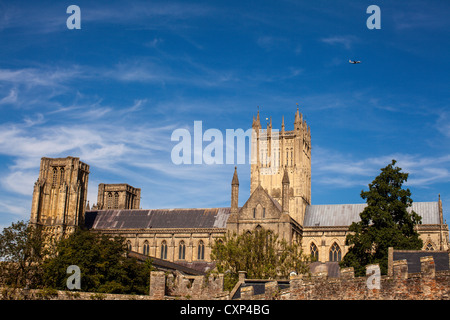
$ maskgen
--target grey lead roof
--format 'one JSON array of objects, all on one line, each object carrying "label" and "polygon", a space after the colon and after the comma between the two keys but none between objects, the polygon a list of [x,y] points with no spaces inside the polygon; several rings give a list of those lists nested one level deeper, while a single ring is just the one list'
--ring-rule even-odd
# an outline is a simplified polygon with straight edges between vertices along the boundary
[{"label": "grey lead roof", "polygon": [[[110,210],[86,211],[85,225],[90,229],[138,229],[161,228],[226,228],[227,221],[230,214],[230,207],[224,208],[190,209],[162,209],[140,210]],[[304,227],[327,226],[349,226],[353,222],[361,221],[359,215],[365,208],[367,204],[340,204],[336,205],[313,205],[307,206],[303,225]],[[422,224],[438,224],[440,223],[438,202],[413,202],[412,209],[422,217]]]},{"label": "grey lead roof", "polygon": [[140,210],[119,210],[121,209],[111,210],[87,211],[85,221],[86,226],[90,229],[132,229],[137,228],[141,229],[158,228],[225,228],[228,217],[230,213],[230,208],[209,208],[205,209],[162,209]]},{"label": "grey lead roof", "polygon": [[[359,215],[368,204],[363,204],[349,204],[327,205],[311,205],[306,208],[305,216],[303,225],[306,227],[323,226],[349,226],[353,222],[361,221]],[[440,224],[439,213],[439,207],[438,202],[413,202],[411,210],[413,210],[422,217],[422,224]]]}]

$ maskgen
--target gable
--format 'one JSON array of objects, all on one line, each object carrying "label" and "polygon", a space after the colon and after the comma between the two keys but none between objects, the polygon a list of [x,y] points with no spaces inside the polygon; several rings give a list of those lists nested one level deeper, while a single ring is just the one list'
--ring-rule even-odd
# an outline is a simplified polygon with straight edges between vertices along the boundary
[{"label": "gable", "polygon": [[260,186],[258,186],[240,210],[239,213],[239,219],[246,219],[250,220],[255,219],[275,219],[280,218],[282,211],[281,205],[273,198],[267,193],[267,191]]}]

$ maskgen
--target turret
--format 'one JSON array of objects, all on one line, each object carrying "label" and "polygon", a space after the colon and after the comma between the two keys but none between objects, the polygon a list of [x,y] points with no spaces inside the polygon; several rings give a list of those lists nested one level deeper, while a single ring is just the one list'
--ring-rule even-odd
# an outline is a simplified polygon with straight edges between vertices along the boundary
[{"label": "turret", "polygon": [[237,167],[235,167],[235,169],[231,185],[232,192],[231,193],[231,213],[238,213],[238,204],[239,186],[239,182],[237,172]]},{"label": "turret", "polygon": [[259,129],[261,129],[260,116],[259,112],[259,108],[258,108],[256,120],[253,116],[253,120],[252,127],[254,130],[258,130],[258,134],[259,133]]},{"label": "turret", "polygon": [[299,112],[299,108],[297,106],[297,110],[295,116],[294,124],[294,128],[297,132],[297,130],[301,130],[302,123],[303,121],[302,116]]}]

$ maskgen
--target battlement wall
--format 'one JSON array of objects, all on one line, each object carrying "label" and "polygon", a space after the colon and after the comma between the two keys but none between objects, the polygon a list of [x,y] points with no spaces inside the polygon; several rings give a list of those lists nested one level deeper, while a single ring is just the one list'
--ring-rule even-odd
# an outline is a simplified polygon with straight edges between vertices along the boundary
[{"label": "battlement wall", "polygon": [[260,280],[259,287],[252,286],[251,283],[255,283],[255,279],[248,280],[241,278],[231,293],[223,291],[223,275],[207,278],[200,276],[185,276],[180,274],[175,277],[169,274],[168,279],[163,272],[151,272],[150,299],[167,299],[174,296],[205,300],[226,299],[232,299],[236,297],[235,292],[239,290],[239,300],[450,300],[450,270],[436,271],[433,257],[428,256],[420,258],[421,269],[420,273],[409,273],[406,259],[394,261],[392,275],[380,275],[376,273],[378,265],[366,266],[370,271],[366,277],[355,277],[353,268],[341,268],[339,278],[329,278],[326,271],[308,275],[292,276],[289,280],[289,286],[281,289],[277,280]]}]

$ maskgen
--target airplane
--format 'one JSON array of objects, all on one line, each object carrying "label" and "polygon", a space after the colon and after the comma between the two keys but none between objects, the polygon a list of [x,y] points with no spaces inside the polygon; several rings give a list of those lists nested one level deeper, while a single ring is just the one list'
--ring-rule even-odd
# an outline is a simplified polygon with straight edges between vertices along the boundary
[{"label": "airplane", "polygon": [[361,61],[351,60],[349,60],[349,63],[353,64],[357,64],[362,62]]}]

